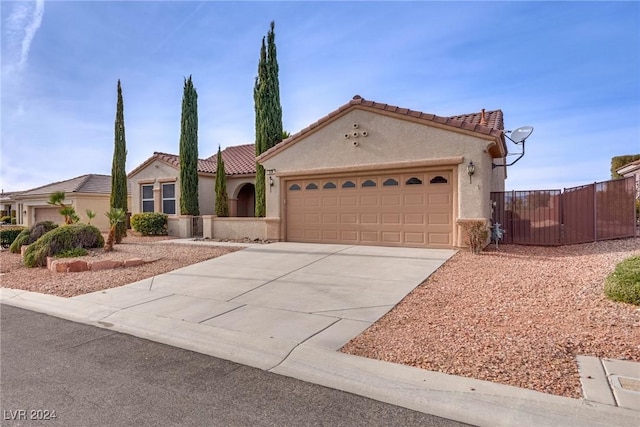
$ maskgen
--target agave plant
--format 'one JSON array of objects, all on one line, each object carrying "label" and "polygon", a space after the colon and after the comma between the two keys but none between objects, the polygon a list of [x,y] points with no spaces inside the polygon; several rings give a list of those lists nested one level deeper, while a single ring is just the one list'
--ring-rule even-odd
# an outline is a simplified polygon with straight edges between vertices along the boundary
[{"label": "agave plant", "polygon": [[104,251],[108,252],[113,250],[113,246],[116,238],[116,229],[119,224],[125,221],[126,215],[124,209],[120,208],[111,208],[106,214],[109,220],[110,226],[108,237],[104,247]]}]

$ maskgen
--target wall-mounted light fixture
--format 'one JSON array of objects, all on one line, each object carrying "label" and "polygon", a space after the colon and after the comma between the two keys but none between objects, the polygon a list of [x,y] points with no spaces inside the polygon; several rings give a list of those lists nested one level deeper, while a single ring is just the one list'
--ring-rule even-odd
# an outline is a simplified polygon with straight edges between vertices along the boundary
[{"label": "wall-mounted light fixture", "polygon": [[472,182],[472,175],[474,175],[475,171],[475,166],[473,162],[471,161],[470,161],[467,166],[467,172],[469,176],[470,182],[471,184]]},{"label": "wall-mounted light fixture", "polygon": [[275,174],[276,170],[277,169],[268,169],[267,168],[266,173],[268,177],[268,182],[271,192],[271,187],[275,186],[274,185],[274,181],[272,176]]}]

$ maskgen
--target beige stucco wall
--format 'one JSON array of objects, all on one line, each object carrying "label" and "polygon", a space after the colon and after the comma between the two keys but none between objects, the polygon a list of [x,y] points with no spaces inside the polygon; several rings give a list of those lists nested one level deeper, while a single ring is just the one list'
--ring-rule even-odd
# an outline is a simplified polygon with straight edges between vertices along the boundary
[{"label": "beige stucco wall", "polygon": [[[500,182],[500,172],[491,168],[492,159],[488,151],[489,141],[482,138],[357,109],[351,111],[263,162],[264,169],[276,169],[276,177],[299,170],[301,176],[325,168],[350,168],[369,165],[378,165],[382,169],[387,164],[418,161],[428,159],[444,159],[462,156],[464,160],[457,168],[458,197],[457,218],[490,218],[490,192],[498,188],[504,188],[504,182]],[[281,217],[280,195],[283,179],[277,179],[271,192],[267,192],[267,217]],[[466,166],[470,160],[475,164],[475,173],[470,184]],[[354,137],[352,132],[360,132],[360,137]],[[363,131],[367,132],[367,137],[362,136]],[[350,138],[345,138],[345,134],[350,134]]]},{"label": "beige stucco wall", "polygon": [[[89,209],[96,213],[96,217],[90,223],[102,231],[108,231],[109,227],[108,218],[104,215],[110,208],[110,194],[78,193],[67,193],[65,199],[64,203],[69,206],[73,207],[80,218],[80,222],[85,223],[89,222],[85,211]],[[35,222],[35,209],[39,207],[52,207],[48,203],[48,199],[49,195],[27,197],[15,201],[21,206],[22,212],[21,216],[22,220],[21,225],[29,227],[33,226]],[[56,222],[59,224],[64,224],[64,218],[61,214]]]},{"label": "beige stucco wall", "polygon": [[[128,177],[130,183],[131,193],[131,202],[130,209],[133,214],[142,212],[141,191],[141,185],[154,185],[154,208],[156,212],[162,212],[161,197],[161,184],[166,183],[175,182],[176,210],[176,214],[179,214],[180,208],[180,194],[179,171],[166,163],[158,160],[154,160],[135,174]],[[215,211],[215,176],[207,174],[199,174],[198,185],[199,205],[200,215],[212,215]]]}]

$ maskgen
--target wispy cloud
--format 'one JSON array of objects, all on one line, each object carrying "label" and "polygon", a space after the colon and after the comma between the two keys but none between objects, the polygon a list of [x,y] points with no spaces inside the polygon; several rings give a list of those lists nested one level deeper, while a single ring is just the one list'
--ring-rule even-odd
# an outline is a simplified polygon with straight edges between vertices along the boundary
[{"label": "wispy cloud", "polygon": [[42,23],[45,6],[45,0],[37,0],[34,2],[16,2],[6,22],[6,26],[12,49],[14,58],[10,65],[13,70],[19,72],[23,70],[27,63],[32,42],[36,34]]}]

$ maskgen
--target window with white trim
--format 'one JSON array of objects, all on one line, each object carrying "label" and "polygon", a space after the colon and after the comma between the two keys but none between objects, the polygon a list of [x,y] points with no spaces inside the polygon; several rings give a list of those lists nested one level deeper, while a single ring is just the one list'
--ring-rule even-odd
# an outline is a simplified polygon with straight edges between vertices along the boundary
[{"label": "window with white trim", "polygon": [[176,214],[175,184],[176,183],[168,183],[166,184],[162,184],[162,212],[166,214],[172,215]]},{"label": "window with white trim", "polygon": [[141,190],[142,212],[154,212],[154,204],[153,185],[141,185]]}]

